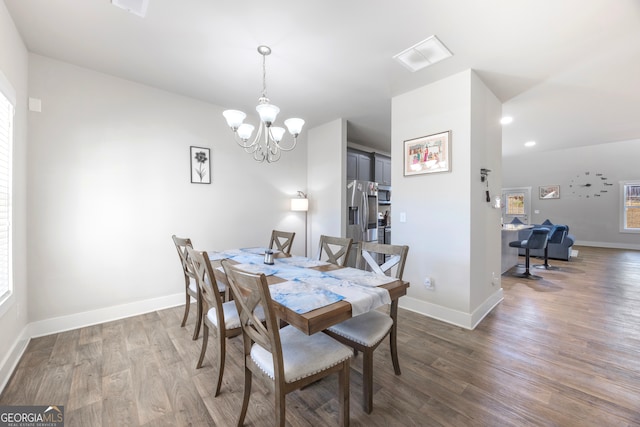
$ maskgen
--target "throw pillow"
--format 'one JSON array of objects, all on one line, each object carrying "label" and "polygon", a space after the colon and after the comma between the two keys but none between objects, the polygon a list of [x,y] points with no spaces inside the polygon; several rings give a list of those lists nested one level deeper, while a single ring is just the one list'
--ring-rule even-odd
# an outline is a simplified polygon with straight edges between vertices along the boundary
[{"label": "throw pillow", "polygon": [[541,224],[544,225],[548,225],[550,226],[554,224],[548,219],[547,219]]}]

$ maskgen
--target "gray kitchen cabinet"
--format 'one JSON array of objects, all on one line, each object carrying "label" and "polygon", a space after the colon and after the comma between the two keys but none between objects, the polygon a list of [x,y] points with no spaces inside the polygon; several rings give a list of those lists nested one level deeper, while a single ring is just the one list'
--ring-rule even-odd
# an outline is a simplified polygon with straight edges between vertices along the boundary
[{"label": "gray kitchen cabinet", "polygon": [[373,176],[372,171],[372,158],[370,154],[354,150],[347,150],[347,180],[358,180],[371,181]]},{"label": "gray kitchen cabinet", "polygon": [[383,155],[374,153],[374,181],[383,186],[391,186],[391,158]]}]

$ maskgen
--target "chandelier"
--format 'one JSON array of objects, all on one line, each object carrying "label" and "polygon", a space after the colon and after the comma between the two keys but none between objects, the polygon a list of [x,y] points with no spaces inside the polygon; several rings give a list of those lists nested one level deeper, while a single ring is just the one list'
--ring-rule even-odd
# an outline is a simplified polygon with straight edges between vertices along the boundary
[{"label": "chandelier", "polygon": [[244,112],[236,110],[227,110],[222,113],[234,134],[235,140],[246,152],[252,154],[255,160],[261,162],[266,161],[270,163],[279,160],[282,151],[289,151],[293,149],[304,124],[304,120],[297,118],[291,118],[283,121],[293,138],[293,143],[289,146],[282,146],[281,141],[285,132],[284,128],[273,125],[280,110],[277,106],[271,104],[267,96],[266,83],[266,56],[272,53],[268,46],[260,45],[257,49],[262,56],[263,79],[263,89],[256,108],[260,118],[260,123],[255,137],[251,139],[255,126],[243,122],[246,117]]}]

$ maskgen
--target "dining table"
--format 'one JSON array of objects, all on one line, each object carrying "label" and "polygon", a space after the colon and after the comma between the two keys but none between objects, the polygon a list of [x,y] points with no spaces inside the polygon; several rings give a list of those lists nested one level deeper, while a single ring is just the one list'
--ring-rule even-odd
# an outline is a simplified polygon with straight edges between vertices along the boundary
[{"label": "dining table", "polygon": [[336,324],[358,315],[385,305],[390,304],[390,315],[394,320],[394,334],[397,315],[398,299],[407,293],[409,282],[392,277],[349,267],[344,267],[319,260],[300,256],[292,256],[275,250],[272,257],[273,264],[265,264],[265,252],[268,248],[252,247],[208,252],[216,280],[228,285],[226,275],[220,264],[220,260],[227,259],[245,271],[264,274],[269,285],[274,308],[279,319],[297,328],[308,335],[320,332]]}]

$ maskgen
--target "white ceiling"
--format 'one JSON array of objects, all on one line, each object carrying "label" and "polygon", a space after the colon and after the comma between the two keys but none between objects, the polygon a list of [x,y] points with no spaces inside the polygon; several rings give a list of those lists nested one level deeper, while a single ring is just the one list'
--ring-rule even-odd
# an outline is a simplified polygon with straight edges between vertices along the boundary
[{"label": "white ceiling", "polygon": [[[223,106],[252,112],[261,91],[261,58],[255,47],[264,43],[274,50],[267,60],[267,83],[270,100],[281,108],[281,117],[302,116],[310,128],[341,117],[348,120],[348,140],[382,151],[390,151],[390,117],[392,97],[471,67],[504,104],[502,112],[515,120],[503,130],[503,155],[518,155],[528,150],[548,150],[640,138],[640,2],[636,0],[339,0],[235,0],[150,0],[145,19],[110,5],[110,0],[4,0],[29,51]],[[396,54],[435,33],[455,56],[413,74],[391,58]],[[524,141],[537,140],[535,148],[524,149]]]}]

